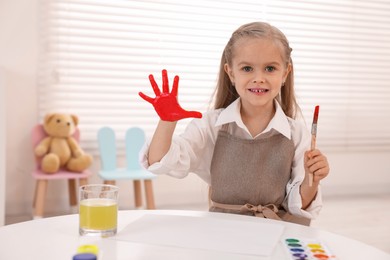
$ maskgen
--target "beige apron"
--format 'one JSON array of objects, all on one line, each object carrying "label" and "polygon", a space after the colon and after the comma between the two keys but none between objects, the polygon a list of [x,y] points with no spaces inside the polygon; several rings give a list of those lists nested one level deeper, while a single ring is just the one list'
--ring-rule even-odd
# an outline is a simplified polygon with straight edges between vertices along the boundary
[{"label": "beige apron", "polygon": [[211,181],[210,194],[211,204],[210,211],[241,214],[281,220],[306,225],[310,225],[310,220],[302,217],[294,216],[287,212],[281,205],[286,196],[286,185],[290,181],[292,164],[295,150],[293,141],[288,139],[277,131],[272,131],[257,138],[249,140],[236,137],[227,132],[228,125],[224,125],[218,134],[211,164]]}]

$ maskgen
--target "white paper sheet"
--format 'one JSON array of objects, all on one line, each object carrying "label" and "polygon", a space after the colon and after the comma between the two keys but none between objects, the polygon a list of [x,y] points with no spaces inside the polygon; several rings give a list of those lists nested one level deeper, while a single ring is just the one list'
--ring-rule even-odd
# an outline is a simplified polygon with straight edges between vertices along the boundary
[{"label": "white paper sheet", "polygon": [[111,239],[140,243],[196,249],[219,251],[231,253],[255,255],[270,256],[279,241],[284,229],[283,225],[253,222],[208,218],[184,216],[158,215],[146,215],[131,223],[115,236]]}]

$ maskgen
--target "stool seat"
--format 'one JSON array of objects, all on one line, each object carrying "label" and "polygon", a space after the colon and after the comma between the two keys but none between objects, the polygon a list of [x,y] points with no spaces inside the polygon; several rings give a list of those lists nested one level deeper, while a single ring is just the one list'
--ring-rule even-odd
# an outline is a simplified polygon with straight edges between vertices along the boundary
[{"label": "stool seat", "polygon": [[34,179],[40,180],[44,179],[49,180],[68,179],[81,179],[90,177],[92,173],[88,170],[83,171],[85,172],[79,173],[71,172],[64,170],[60,170],[54,174],[48,174],[44,173],[40,170],[38,169],[36,169],[32,171],[32,175]]}]

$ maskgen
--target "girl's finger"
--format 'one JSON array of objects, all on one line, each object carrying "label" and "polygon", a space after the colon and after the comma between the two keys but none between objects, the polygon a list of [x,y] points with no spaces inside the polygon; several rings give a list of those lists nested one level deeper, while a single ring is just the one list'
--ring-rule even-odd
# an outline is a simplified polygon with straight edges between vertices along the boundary
[{"label": "girl's finger", "polygon": [[164,70],[162,70],[162,76],[163,84],[162,89],[163,87],[163,93],[169,93],[169,85],[167,72],[164,68]]},{"label": "girl's finger", "polygon": [[149,80],[153,89],[154,92],[156,96],[160,96],[161,94],[161,93],[157,84],[155,80],[153,75],[151,75],[153,74],[149,75]]},{"label": "girl's finger", "polygon": [[153,104],[153,103],[155,99],[148,96],[141,92],[139,92],[139,96],[145,100],[146,101],[152,104]]}]

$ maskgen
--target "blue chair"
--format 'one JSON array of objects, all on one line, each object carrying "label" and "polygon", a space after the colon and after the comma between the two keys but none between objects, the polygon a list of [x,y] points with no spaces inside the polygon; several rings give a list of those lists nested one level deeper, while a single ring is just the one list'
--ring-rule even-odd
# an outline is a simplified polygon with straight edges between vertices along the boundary
[{"label": "blue chair", "polygon": [[145,142],[145,133],[141,128],[137,127],[129,128],[126,132],[125,140],[126,148],[126,168],[118,168],[117,163],[117,157],[116,138],[114,130],[109,127],[104,127],[98,130],[98,139],[101,163],[101,169],[99,172],[99,176],[103,179],[104,183],[115,185],[116,181],[125,179],[129,180],[133,180],[135,205],[136,208],[142,208],[142,193],[141,182],[143,179],[144,185],[147,209],[155,209],[152,181],[156,176],[143,168],[140,164],[139,159],[139,153]]}]

